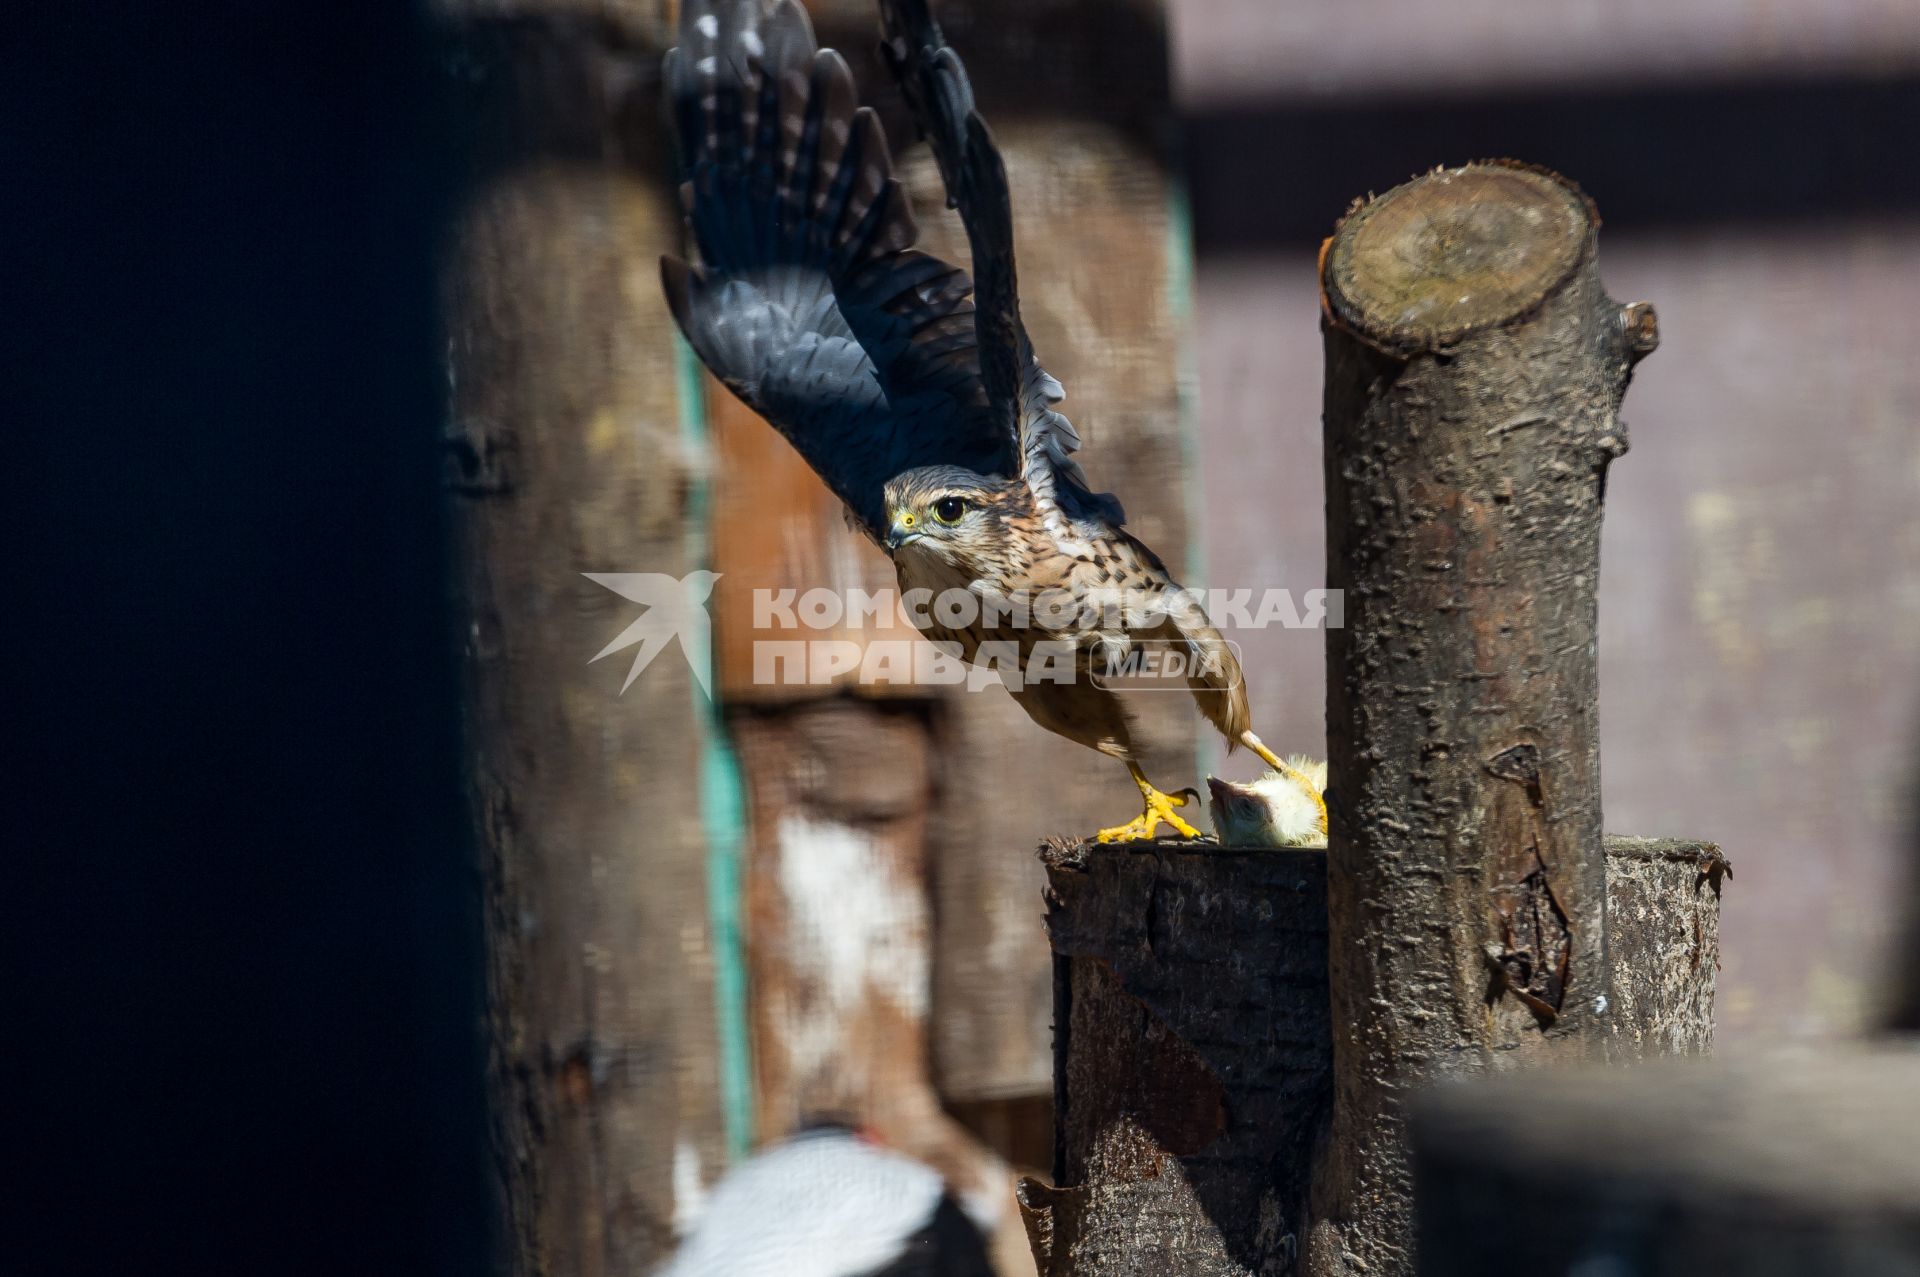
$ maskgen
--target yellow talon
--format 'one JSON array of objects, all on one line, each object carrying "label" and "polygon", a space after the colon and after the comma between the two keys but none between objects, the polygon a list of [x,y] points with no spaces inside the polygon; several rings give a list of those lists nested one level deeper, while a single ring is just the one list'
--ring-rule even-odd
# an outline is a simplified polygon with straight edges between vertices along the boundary
[{"label": "yellow talon", "polygon": [[1175,808],[1184,807],[1199,795],[1193,790],[1184,790],[1175,794],[1162,793],[1152,785],[1138,766],[1129,762],[1129,770],[1144,799],[1145,808],[1142,814],[1124,825],[1101,830],[1096,836],[1099,842],[1119,842],[1151,839],[1162,822],[1169,824],[1184,838],[1195,839],[1200,837],[1199,831],[1176,814]]}]

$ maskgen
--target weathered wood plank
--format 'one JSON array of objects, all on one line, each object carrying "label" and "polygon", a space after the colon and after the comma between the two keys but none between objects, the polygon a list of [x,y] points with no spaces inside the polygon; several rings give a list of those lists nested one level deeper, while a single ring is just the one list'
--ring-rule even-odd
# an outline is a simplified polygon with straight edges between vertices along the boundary
[{"label": "weathered wood plank", "polygon": [[454,229],[445,274],[451,386],[449,480],[461,553],[471,790],[487,892],[493,1101],[510,1273],[598,1274],[644,1272],[669,1243],[684,1186],[714,1176],[724,1163],[704,861],[707,845],[696,800],[700,733],[688,663],[670,647],[621,695],[632,651],[588,664],[640,611],[582,572],[655,572],[678,578],[693,568],[686,531],[693,469],[681,440],[670,317],[652,278],[657,253],[678,241],[678,219],[653,151],[635,150],[624,125],[629,38],[600,23],[495,21],[485,6],[443,5],[443,15],[459,19],[456,91],[477,135],[469,198]]},{"label": "weathered wood plank", "polygon": [[752,826],[746,865],[747,940],[758,1135],[771,1140],[821,1117],[847,1120],[874,1130],[885,1143],[938,1169],[977,1218],[990,1224],[1002,1253],[1023,1262],[1008,1167],[991,1149],[944,1113],[932,1072],[929,1015],[933,950],[926,835],[932,778],[926,707],[842,697],[731,714],[730,726],[748,784]]}]

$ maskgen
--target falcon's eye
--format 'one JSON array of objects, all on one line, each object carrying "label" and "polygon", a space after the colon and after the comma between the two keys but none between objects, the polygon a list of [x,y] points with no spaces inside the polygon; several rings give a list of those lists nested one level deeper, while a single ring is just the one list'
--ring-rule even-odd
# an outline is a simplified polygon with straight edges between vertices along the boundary
[{"label": "falcon's eye", "polygon": [[939,522],[949,525],[956,523],[966,513],[967,505],[963,499],[955,497],[943,497],[933,504],[933,513]]}]

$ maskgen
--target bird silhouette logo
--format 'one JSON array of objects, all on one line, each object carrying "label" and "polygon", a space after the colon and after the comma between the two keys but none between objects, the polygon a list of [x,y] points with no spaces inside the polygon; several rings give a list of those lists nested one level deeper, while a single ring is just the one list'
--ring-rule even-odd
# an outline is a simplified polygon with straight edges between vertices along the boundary
[{"label": "bird silhouette logo", "polygon": [[585,573],[581,575],[633,602],[644,605],[646,610],[590,660],[589,664],[636,644],[640,646],[621,689],[622,695],[668,643],[676,638],[703,693],[711,700],[711,621],[705,605],[720,574],[700,569],[681,578],[659,573]]}]

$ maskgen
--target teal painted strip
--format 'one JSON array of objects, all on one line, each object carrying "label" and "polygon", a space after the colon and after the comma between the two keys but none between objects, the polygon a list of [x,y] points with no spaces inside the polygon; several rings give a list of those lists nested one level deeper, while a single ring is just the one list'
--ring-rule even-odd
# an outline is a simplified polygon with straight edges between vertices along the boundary
[{"label": "teal painted strip", "polygon": [[[744,785],[738,760],[727,734],[718,698],[704,696],[696,683],[693,693],[701,729],[699,808],[707,839],[706,873],[709,926],[714,962],[721,1107],[729,1157],[736,1162],[749,1153],[754,1138],[751,1050],[748,1019],[742,869],[747,820]],[[682,436],[693,452],[705,452],[708,434],[701,364],[677,332],[674,337],[676,385]],[[700,567],[711,566],[710,493],[706,479],[697,479],[690,491],[687,524],[690,561]]]}]

